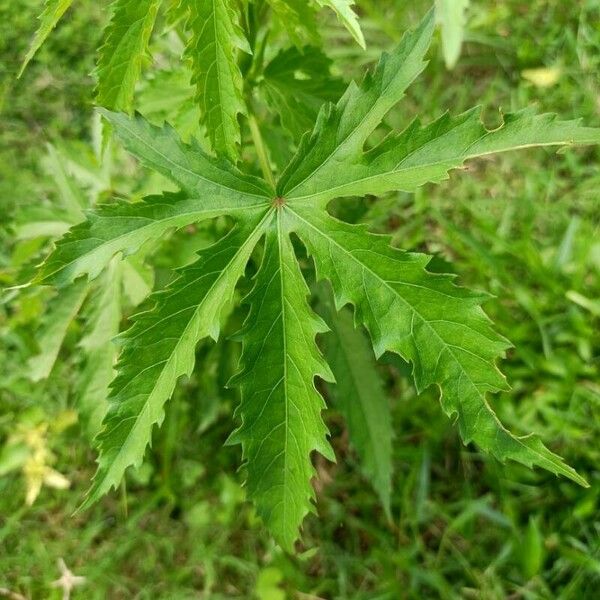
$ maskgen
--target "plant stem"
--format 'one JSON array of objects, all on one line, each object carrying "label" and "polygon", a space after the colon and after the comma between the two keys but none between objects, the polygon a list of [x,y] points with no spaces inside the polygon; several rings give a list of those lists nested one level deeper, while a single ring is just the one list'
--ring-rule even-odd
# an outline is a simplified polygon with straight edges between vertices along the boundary
[{"label": "plant stem", "polygon": [[258,157],[259,162],[263,175],[268,183],[275,189],[276,185],[275,179],[272,171],[270,165],[266,147],[261,134],[255,116],[252,114],[248,114],[248,121],[253,141]]}]

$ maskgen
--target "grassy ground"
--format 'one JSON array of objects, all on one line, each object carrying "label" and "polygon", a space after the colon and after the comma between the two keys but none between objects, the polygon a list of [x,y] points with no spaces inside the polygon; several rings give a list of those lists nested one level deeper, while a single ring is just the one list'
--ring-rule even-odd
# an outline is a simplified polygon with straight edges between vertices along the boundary
[{"label": "grassy ground", "polygon": [[[17,374],[33,349],[34,302],[16,314],[1,304],[0,447],[11,436],[35,432],[55,457],[54,468],[70,480],[70,490],[44,488],[31,508],[24,503],[26,483],[23,473],[0,474],[0,585],[27,598],[61,598],[61,592],[50,584],[59,577],[58,558],[86,581],[73,591],[72,598],[156,599],[217,598],[300,599],[595,599],[600,593],[600,224],[598,150],[577,149],[559,156],[542,150],[480,161],[441,185],[424,187],[416,196],[398,194],[376,201],[356,201],[351,218],[369,220],[378,229],[393,232],[398,245],[434,252],[436,268],[457,272],[461,282],[493,293],[486,310],[515,347],[502,367],[514,389],[493,399],[496,410],[516,432],[536,432],[590,481],[585,490],[541,472],[501,465],[462,445],[440,410],[434,391],[415,396],[405,365],[386,355],[380,367],[393,410],[396,435],[392,522],[388,522],[372,490],[362,478],[335,408],[328,416],[339,464],[319,463],[318,516],[308,518],[300,555],[290,558],[273,545],[244,499],[238,449],[222,445],[230,430],[235,393],[216,391],[201,371],[180,387],[146,464],[122,489],[88,512],[72,516],[93,473],[93,455],[84,431],[71,417],[77,405],[71,383],[73,359],[68,352],[48,383],[33,385]],[[472,2],[467,43],[456,70],[448,72],[436,51],[425,75],[390,119],[400,125],[419,112],[426,118],[482,103],[488,124],[499,122],[499,107],[505,112],[533,104],[600,127],[600,4],[595,0],[574,3],[510,0],[502,3]],[[0,134],[0,220],[56,192],[38,165],[45,140],[89,138],[93,53],[103,16],[97,3],[82,3],[57,33],[20,83],[11,78],[31,32],[39,3],[29,0],[15,7],[0,0],[1,123]],[[339,71],[356,73],[424,12],[427,2],[360,1],[370,50],[364,58],[349,43],[332,47]],[[5,278],[26,248],[12,242],[8,227],[1,232],[0,266]]]}]

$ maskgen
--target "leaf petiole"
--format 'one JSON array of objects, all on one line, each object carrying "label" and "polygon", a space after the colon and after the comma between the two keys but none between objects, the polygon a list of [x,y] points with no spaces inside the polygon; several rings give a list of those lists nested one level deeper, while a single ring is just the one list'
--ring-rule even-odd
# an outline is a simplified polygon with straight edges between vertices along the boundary
[{"label": "leaf petiole", "polygon": [[271,168],[266,147],[256,119],[253,114],[248,114],[248,122],[262,173],[265,179],[274,190],[276,186],[275,178]]}]

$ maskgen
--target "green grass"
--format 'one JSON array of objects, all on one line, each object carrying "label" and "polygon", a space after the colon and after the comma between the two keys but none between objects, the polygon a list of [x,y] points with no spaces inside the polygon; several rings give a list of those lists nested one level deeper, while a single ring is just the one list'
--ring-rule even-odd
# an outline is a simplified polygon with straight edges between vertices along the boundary
[{"label": "green grass", "polygon": [[[235,392],[221,390],[202,368],[179,389],[144,467],[127,480],[127,486],[89,511],[72,517],[93,473],[93,456],[82,426],[56,427],[58,417],[76,406],[70,376],[78,356],[68,351],[46,385],[32,385],[22,375],[22,365],[34,350],[34,326],[42,305],[34,292],[17,305],[1,303],[0,448],[21,428],[47,423],[47,444],[57,457],[54,467],[72,482],[69,491],[44,488],[32,507],[25,506],[25,480],[20,472],[0,476],[0,585],[31,599],[62,597],[50,584],[59,577],[58,558],[87,581],[73,591],[72,598],[183,599],[187,598],[332,599],[595,599],[600,590],[600,225],[598,150],[568,150],[561,158],[542,150],[478,162],[439,186],[427,186],[415,196],[399,194],[374,202],[365,199],[346,208],[349,218],[373,221],[378,229],[392,232],[400,245],[435,253],[437,267],[457,273],[462,283],[494,294],[485,307],[499,329],[515,346],[503,366],[513,390],[494,398],[494,407],[515,432],[535,431],[591,482],[587,490],[542,472],[499,464],[462,445],[452,425],[442,415],[433,389],[416,398],[406,365],[386,354],[380,367],[394,411],[394,475],[391,524],[361,474],[335,409],[327,415],[339,464],[318,463],[318,517],[308,518],[299,555],[291,558],[274,546],[244,500],[237,448],[222,446],[230,429]],[[446,71],[438,46],[424,79],[410,92],[409,101],[389,119],[404,124],[418,111],[432,117],[482,103],[489,123],[498,122],[498,106],[507,111],[534,103],[565,118],[579,116],[592,126],[600,123],[598,68],[600,61],[599,5],[595,3],[508,2],[471,4],[468,40],[455,71]],[[0,220],[56,192],[38,166],[45,139],[79,140],[89,136],[92,54],[102,16],[95,3],[83,3],[60,28],[21,82],[10,80],[32,30],[37,2],[26,2],[18,10],[2,4],[0,56],[3,96],[0,141]],[[369,49],[366,58],[347,42],[333,47],[337,70],[356,73],[424,12],[427,2],[360,1]],[[35,255],[33,249],[14,244],[8,231],[0,233],[0,276],[10,281],[20,254]],[[199,349],[207,371],[220,363],[223,382],[236,363],[233,343],[222,355]],[[561,75],[552,87],[538,88],[522,76],[525,69],[559,66]],[[330,34],[332,41],[343,39],[337,26]],[[158,275],[171,266],[163,256]],[[129,191],[120,174],[119,189]]]}]

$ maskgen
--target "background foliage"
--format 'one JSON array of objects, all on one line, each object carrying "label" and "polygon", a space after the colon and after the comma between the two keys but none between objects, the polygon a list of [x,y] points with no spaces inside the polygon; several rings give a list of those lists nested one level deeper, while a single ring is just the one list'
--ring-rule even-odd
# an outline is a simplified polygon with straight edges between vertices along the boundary
[{"label": "background foliage", "polygon": [[[146,464],[127,481],[127,488],[88,512],[72,517],[93,471],[86,409],[75,402],[83,355],[76,345],[85,331],[85,315],[66,331],[66,345],[50,378],[42,383],[29,380],[26,365],[39,351],[39,329],[50,294],[36,290],[15,298],[7,291],[0,305],[0,447],[0,585],[32,599],[61,594],[49,585],[59,577],[58,558],[86,580],[72,595],[87,598],[438,598],[594,598],[600,588],[599,450],[600,408],[600,261],[597,150],[569,151],[560,162],[544,151],[496,158],[470,167],[472,177],[452,176],[449,182],[377,201],[361,200],[346,208],[352,220],[366,220],[401,240],[403,247],[435,253],[439,270],[459,272],[462,282],[497,295],[485,307],[498,328],[515,346],[503,367],[514,390],[495,399],[495,409],[515,431],[535,431],[592,483],[587,490],[539,471],[500,465],[463,446],[438,407],[434,391],[416,398],[405,366],[390,355],[380,367],[396,433],[390,520],[363,477],[337,411],[327,413],[338,465],[319,464],[318,518],[310,517],[305,526],[306,551],[294,559],[276,549],[244,499],[237,448],[224,446],[237,393],[222,388],[237,363],[238,344],[199,348],[198,362],[204,366],[178,389]],[[107,17],[102,3],[81,3],[55,32],[19,83],[14,80],[33,29],[40,3],[28,0],[0,3],[0,223],[0,281],[9,285],[23,279],[38,259],[41,241],[23,228],[31,213],[59,214],[66,184],[89,205],[111,194],[133,198],[160,189],[165,183],[141,174],[117,148],[110,167],[99,165],[99,129],[91,118],[93,55]],[[600,6],[593,0],[576,4],[508,1],[501,4],[473,2],[467,12],[466,42],[453,72],[446,69],[441,39],[429,69],[411,90],[401,112],[392,115],[397,125],[406,124],[416,112],[433,119],[449,108],[455,113],[483,100],[489,125],[498,121],[497,106],[507,112],[536,102],[541,109],[597,125],[599,109]],[[352,43],[333,15],[324,24],[336,74],[357,75],[424,13],[429,3],[388,0],[359,2],[367,51]],[[184,135],[192,131],[197,115],[174,111],[173,93],[194,95],[169,67],[181,49],[169,34],[153,40],[155,60],[162,68],[141,84],[140,108],[148,117],[171,117]],[[198,248],[198,237],[182,231],[155,257],[157,281],[165,282],[172,264],[184,263]],[[124,300],[126,315],[145,294],[141,284],[138,297]]]}]

